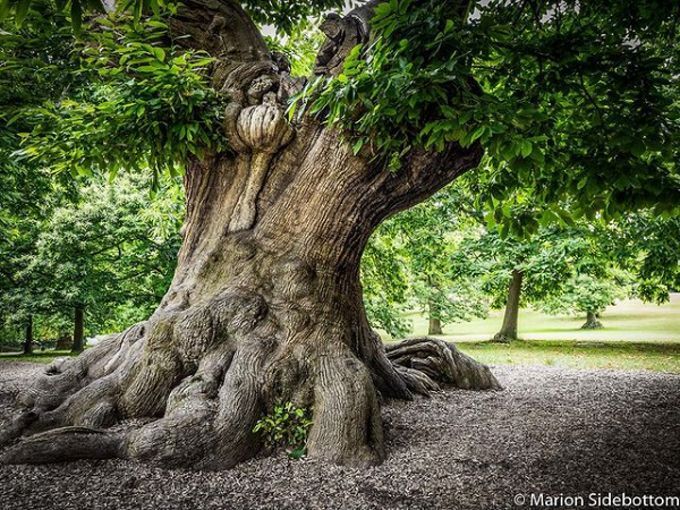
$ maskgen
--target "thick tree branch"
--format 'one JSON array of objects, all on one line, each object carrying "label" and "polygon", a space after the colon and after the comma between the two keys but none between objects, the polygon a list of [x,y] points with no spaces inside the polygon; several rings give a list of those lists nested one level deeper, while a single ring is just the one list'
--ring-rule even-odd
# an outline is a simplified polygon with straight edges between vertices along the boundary
[{"label": "thick tree branch", "polygon": [[342,71],[344,61],[351,49],[358,44],[366,43],[370,37],[369,21],[373,14],[375,6],[379,4],[379,0],[373,0],[353,10],[344,17],[334,14],[329,14],[319,29],[327,36],[327,40],[317,55],[315,74],[320,75],[337,75]]},{"label": "thick tree branch", "polygon": [[256,26],[242,8],[238,2],[231,0],[184,0],[178,12],[170,21],[171,35],[177,44],[185,47],[204,51],[224,62],[239,63],[251,62],[269,59],[269,52],[263,39]]}]

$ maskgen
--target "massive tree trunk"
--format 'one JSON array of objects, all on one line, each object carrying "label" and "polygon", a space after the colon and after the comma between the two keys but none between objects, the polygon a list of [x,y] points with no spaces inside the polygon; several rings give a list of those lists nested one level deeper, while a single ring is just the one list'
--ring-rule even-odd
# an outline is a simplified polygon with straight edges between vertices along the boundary
[{"label": "massive tree trunk", "polygon": [[23,354],[27,355],[32,354],[33,350],[33,316],[29,314],[25,328],[25,337],[23,345]]},{"label": "massive tree trunk", "polygon": [[520,270],[513,269],[512,276],[508,291],[508,296],[501,330],[494,336],[494,342],[508,343],[517,339],[518,320],[519,306],[523,274]]},{"label": "massive tree trunk", "polygon": [[[481,147],[462,148],[454,143],[438,155],[416,151],[406,156],[398,173],[386,172],[370,157],[355,156],[339,134],[311,117],[291,126],[283,113],[288,94],[299,87],[281,63],[273,63],[256,28],[236,4],[193,0],[172,22],[173,30],[195,36],[178,42],[203,48],[221,59],[213,73],[214,83],[232,99],[225,113],[225,128],[234,151],[191,162],[185,176],[187,206],[182,245],[173,282],[155,313],[146,321],[105,339],[73,360],[57,360],[31,390],[18,396],[24,410],[3,432],[0,443],[22,435],[31,435],[4,452],[4,462],[39,462],[92,457],[132,458],[199,468],[227,468],[255,454],[260,442],[252,427],[277,402],[288,401],[313,410],[313,423],[307,443],[309,455],[341,463],[363,464],[379,462],[385,456],[378,396],[407,399],[448,384],[463,388],[491,389],[500,387],[490,371],[442,341],[425,338],[409,340],[386,349],[365,318],[358,266],[369,235],[384,218],[423,200],[480,161]],[[323,27],[331,38],[320,54],[318,72],[336,73],[346,52],[366,38],[371,4],[343,19],[332,17]],[[131,430],[112,433],[98,430],[126,418],[145,418],[147,423]]]},{"label": "massive tree trunk", "polygon": [[84,319],[85,309],[83,305],[78,305],[74,307],[74,330],[73,337],[72,352],[77,353],[82,351],[84,347]]},{"label": "massive tree trunk", "polygon": [[600,329],[604,327],[598,318],[598,314],[592,311],[587,311],[587,318],[586,322],[582,325],[581,329]]}]

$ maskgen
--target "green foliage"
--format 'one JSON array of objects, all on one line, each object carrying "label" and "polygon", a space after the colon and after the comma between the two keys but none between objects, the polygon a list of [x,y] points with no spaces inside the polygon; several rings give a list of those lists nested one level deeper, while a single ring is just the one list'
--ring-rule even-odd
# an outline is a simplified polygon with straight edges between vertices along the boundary
[{"label": "green foliage", "polygon": [[667,218],[657,217],[649,211],[643,211],[637,214],[628,215],[612,226],[610,245],[613,257],[621,262],[622,267],[636,275],[632,292],[644,301],[660,304],[669,300],[669,292],[680,289],[680,217],[675,216]]},{"label": "green foliage", "polygon": [[279,33],[288,34],[294,34],[300,23],[330,10],[340,10],[347,6],[351,7],[358,3],[354,0],[314,0],[301,2],[297,0],[246,0],[242,3],[254,20],[263,25],[273,25]]},{"label": "green foliage", "polygon": [[[329,124],[342,126],[350,135],[356,153],[366,146],[368,153],[385,161],[387,168],[397,171],[406,152],[415,147],[441,151],[452,141],[465,147],[479,141],[487,152],[478,185],[489,199],[489,206],[524,210],[525,214],[500,214],[498,219],[507,225],[505,233],[537,230],[536,212],[546,204],[569,203],[574,215],[592,217],[597,210],[608,219],[630,208],[652,206],[659,212],[674,210],[680,202],[680,179],[677,169],[679,108],[677,97],[679,31],[676,20],[680,7],[677,3],[652,0],[643,2],[474,2],[463,13],[458,2],[392,0],[379,5],[371,22],[376,38],[366,47],[355,47],[346,61],[343,73],[327,82],[321,78],[311,83],[298,101],[308,104],[310,112],[324,116]],[[569,214],[549,213],[556,220],[564,220]]]},{"label": "green foliage", "polygon": [[[302,2],[295,0],[247,0],[242,3],[253,19],[259,23],[274,25],[280,33],[291,33],[301,21],[332,9],[339,10],[346,6],[352,6],[357,2],[342,0],[314,0]],[[68,14],[74,32],[80,33],[84,15],[88,13],[105,13],[105,3],[101,0],[56,0],[55,5],[59,13],[63,15]],[[120,13],[130,13],[136,22],[140,21],[144,15],[154,14],[158,15],[164,8],[171,8],[180,3],[175,0],[123,0],[115,3],[116,11]],[[1,0],[0,5],[0,20],[12,14],[17,26],[22,26],[26,17],[30,10],[40,0]]]},{"label": "green foliage", "polygon": [[161,19],[152,19],[141,25],[133,23],[130,18],[104,19],[98,19],[99,30],[91,32],[75,49],[81,71],[88,78],[81,87],[56,101],[48,100],[34,107],[29,107],[18,111],[29,130],[19,135],[26,138],[17,154],[18,162],[47,163],[56,172],[68,171],[88,175],[97,170],[114,174],[124,168],[153,168],[156,184],[161,171],[168,168],[172,176],[180,170],[190,155],[201,156],[212,150],[222,150],[227,146],[220,125],[223,108],[222,100],[206,82],[205,73],[213,61],[207,55],[163,46],[168,25]]},{"label": "green foliage", "polygon": [[253,429],[253,433],[259,433],[268,447],[275,449],[280,447],[285,448],[291,458],[298,459],[306,454],[306,443],[309,430],[313,423],[311,410],[297,407],[290,402],[276,404],[271,413],[258,420]]},{"label": "green foliage", "polygon": [[487,299],[482,294],[478,279],[467,268],[467,259],[459,254],[461,231],[469,232],[478,228],[476,221],[470,218],[476,213],[467,209],[471,206],[471,200],[458,187],[451,185],[426,202],[393,217],[380,226],[370,239],[362,260],[361,271],[365,303],[369,319],[393,337],[403,337],[412,327],[403,317],[404,311],[415,309],[424,311],[446,323],[468,321],[476,317],[484,317],[487,312]]},{"label": "green foliage", "polygon": [[628,293],[624,281],[616,278],[604,278],[598,279],[586,274],[578,274],[573,276],[563,284],[560,295],[553,295],[539,304],[540,309],[554,314],[565,313],[576,313],[582,315],[588,313],[598,314],[604,311],[606,307],[614,304],[616,300],[627,297]]},{"label": "green foliage", "polygon": [[86,308],[88,333],[99,333],[118,329],[145,318],[157,305],[168,286],[173,272],[180,241],[178,232],[183,216],[182,194],[178,186],[164,182],[162,190],[150,204],[148,193],[149,179],[120,175],[114,183],[95,182],[84,188],[76,204],[65,202],[44,219],[35,221],[34,240],[23,250],[11,254],[4,262],[10,280],[0,302],[5,321],[19,325],[29,315],[45,317],[39,320],[42,334],[57,336],[57,332],[70,330],[73,306],[81,306]]},{"label": "green foliage", "polygon": [[311,75],[314,68],[317,53],[325,39],[325,35],[317,28],[318,22],[305,19],[296,25],[284,37],[277,33],[275,36],[265,36],[265,40],[269,48],[273,52],[277,52],[284,56],[291,66],[291,75],[295,77],[306,77]]}]

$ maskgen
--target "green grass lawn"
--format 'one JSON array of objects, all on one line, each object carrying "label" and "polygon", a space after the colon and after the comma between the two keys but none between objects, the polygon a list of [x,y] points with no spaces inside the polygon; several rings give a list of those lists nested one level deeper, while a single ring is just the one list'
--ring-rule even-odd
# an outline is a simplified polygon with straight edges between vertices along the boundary
[{"label": "green grass lawn", "polygon": [[[588,369],[597,368],[607,368],[625,370],[647,370],[676,373],[680,373],[680,293],[671,294],[671,301],[660,306],[642,303],[638,300],[628,300],[609,307],[600,317],[605,329],[597,330],[580,330],[586,317],[552,316],[528,309],[521,310],[519,316],[519,335],[522,340],[510,345],[496,344],[488,341],[500,329],[503,311],[492,311],[487,319],[461,323],[444,325],[442,338],[457,343],[461,350],[482,362],[491,365],[516,364],[534,364]],[[408,316],[414,327],[413,336],[427,335],[427,317],[415,313]]]},{"label": "green grass lawn", "polygon": [[[627,300],[610,307],[602,314],[600,319],[605,328],[598,330],[581,330],[580,328],[585,321],[585,317],[560,316],[551,316],[529,309],[522,309],[519,313],[518,336],[525,340],[566,340],[607,342],[612,341],[643,342],[680,342],[680,293],[673,293],[670,302],[662,305],[646,304],[636,300]],[[496,310],[491,312],[488,318],[453,324],[445,324],[443,328],[444,334],[441,338],[456,342],[489,340],[499,331],[502,320],[503,310]],[[412,321],[415,336],[427,334],[427,318],[419,314],[411,314],[407,317]]]},{"label": "green grass lawn", "polygon": [[554,366],[570,368],[589,369],[645,370],[680,374],[680,343],[620,342],[605,342],[546,340],[525,340],[507,345],[488,342],[468,342],[457,344],[461,350],[475,359],[488,365],[505,365],[509,364]]}]

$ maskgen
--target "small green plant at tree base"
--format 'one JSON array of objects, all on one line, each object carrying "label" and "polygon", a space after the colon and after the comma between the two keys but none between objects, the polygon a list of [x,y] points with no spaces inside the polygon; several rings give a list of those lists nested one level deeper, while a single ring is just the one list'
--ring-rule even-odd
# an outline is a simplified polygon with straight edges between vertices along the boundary
[{"label": "small green plant at tree base", "polygon": [[306,443],[309,430],[312,424],[312,413],[311,409],[297,407],[291,402],[276,404],[271,413],[262,417],[255,425],[252,432],[262,434],[265,443],[268,447],[275,449],[280,447],[285,448],[289,456],[294,459],[298,459],[306,454]]}]

